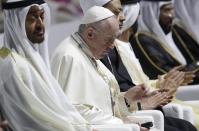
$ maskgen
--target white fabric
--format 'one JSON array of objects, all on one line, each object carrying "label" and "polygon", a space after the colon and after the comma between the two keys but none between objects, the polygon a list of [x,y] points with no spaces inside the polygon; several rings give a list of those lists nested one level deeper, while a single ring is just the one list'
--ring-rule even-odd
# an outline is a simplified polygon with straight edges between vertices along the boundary
[{"label": "white fabric", "polygon": [[148,88],[149,85],[146,83],[150,80],[149,79],[145,74],[142,69],[139,61],[136,57],[131,47],[130,43],[123,42],[117,39],[115,42],[115,45],[118,52],[122,60],[122,61],[126,68],[132,80],[135,85],[145,84]]},{"label": "white fabric", "polygon": [[160,8],[164,5],[172,3],[172,1],[161,1],[160,0],[159,5]]},{"label": "white fabric", "polygon": [[98,6],[94,6],[92,7],[88,10],[85,12],[82,22],[82,24],[87,24],[97,22],[108,18],[114,16],[114,15],[110,10],[103,7]]},{"label": "white fabric", "polygon": [[81,7],[84,13],[90,8],[93,6],[103,6],[112,0],[79,0],[80,4]]},{"label": "white fabric", "polygon": [[199,89],[199,85],[189,85],[187,86],[183,86],[179,88],[178,89],[176,95],[176,96],[179,100],[186,101],[199,100],[199,94],[198,96]]},{"label": "white fabric", "polygon": [[[119,40],[116,40],[115,43],[116,48],[122,60],[122,61],[126,68],[131,78],[133,83],[136,85],[142,84],[144,83],[146,87],[153,88],[151,89],[157,88],[157,80],[149,80],[149,79],[143,71],[138,59],[136,58],[134,53],[130,45],[130,43],[123,42]],[[178,104],[172,104],[174,103],[164,106],[163,109],[164,111],[166,116],[171,116],[176,118],[180,118],[186,120],[190,121],[188,122],[193,122],[194,114],[192,109],[190,108],[192,107],[185,107]],[[157,123],[156,120],[155,123]]]},{"label": "white fabric", "polygon": [[[68,131],[68,130],[72,131],[76,130],[81,131],[86,131],[90,130],[86,125],[87,123],[85,119],[81,116],[68,100],[68,99],[63,92],[57,82],[52,75],[49,68],[48,55],[47,48],[47,35],[49,24],[49,10],[47,4],[43,4],[39,7],[44,8],[45,12],[44,16],[45,20],[45,25],[46,29],[44,42],[40,43],[40,45],[33,45],[27,38],[25,27],[25,21],[27,13],[32,5],[24,8],[19,8],[11,10],[4,10],[5,22],[4,46],[12,51],[6,58],[1,57],[0,62],[0,104],[6,119],[8,120],[13,130],[18,131],[53,131],[57,130]],[[1,48],[1,54],[4,53]]]},{"label": "white fabric", "polygon": [[120,124],[122,125],[118,124],[115,124],[111,125],[107,125],[110,127],[108,127],[105,125],[98,125],[92,126],[98,131],[140,131],[140,127],[136,124]]},{"label": "white fabric", "polygon": [[5,117],[9,122],[9,124],[13,130],[18,131],[25,131],[29,130],[34,131],[53,131],[58,130],[69,131],[67,130],[73,131],[78,130],[82,131],[86,131],[90,130],[86,126],[86,122],[79,114],[69,101],[55,80],[50,74],[46,73],[46,75],[49,75],[49,80],[43,78],[33,65],[26,60],[22,57],[15,53],[12,53],[4,59],[0,59],[0,74],[1,78],[0,89],[0,102],[1,108]]},{"label": "white fabric", "polygon": [[199,1],[197,0],[174,0],[174,6],[176,17],[175,16],[176,20],[175,18],[176,21],[180,21],[182,22],[185,29],[193,34],[193,35],[198,42],[199,44],[199,21],[198,23],[199,19],[198,10],[199,5]]},{"label": "white fabric", "polygon": [[192,123],[193,125],[194,123],[194,116],[195,118],[193,110],[190,106],[182,106],[183,110],[183,119],[188,121]]},{"label": "white fabric", "polygon": [[179,60],[181,64],[186,65],[186,61],[184,57],[176,45],[172,37],[172,32],[168,33],[166,36],[166,40],[167,38],[168,43],[170,43],[170,45],[174,52],[175,50],[176,52],[176,53],[179,58],[178,60]]},{"label": "white fabric", "polygon": [[[25,22],[26,16],[30,7],[29,5],[28,7],[15,9],[11,10],[4,10],[4,18],[6,18],[4,23],[4,47],[13,48],[14,50],[15,51],[24,57],[31,58],[31,61],[36,65],[37,65],[41,62],[37,63],[39,61],[38,58],[33,56],[33,54],[38,55],[34,53],[36,52],[35,51],[41,55],[45,63],[49,70],[50,68],[50,66],[48,52],[48,46],[47,42],[48,38],[48,34],[46,32],[45,35],[45,41],[39,44],[34,44],[27,39],[27,35],[25,29]],[[50,19],[50,15],[49,8],[45,5],[47,4],[44,4],[40,7],[45,9],[45,14],[46,18],[44,22],[46,26],[46,27],[45,31],[48,32]]]},{"label": "white fabric", "polygon": [[183,119],[183,110],[182,106],[178,105],[180,104],[175,104],[171,103],[163,107],[164,112],[166,116],[168,116],[176,118]]},{"label": "white fabric", "polygon": [[178,104],[171,103],[169,104],[168,104],[165,106],[163,108],[165,115],[168,116],[176,118],[183,119],[192,123],[193,125],[194,121],[194,116],[195,118],[193,110],[190,106],[186,106]]},{"label": "white fabric", "polygon": [[[127,116],[131,116],[128,121],[132,122],[138,119],[131,114],[127,109],[126,105],[125,105],[123,96],[120,95],[119,87],[116,80],[112,74],[100,61],[92,59],[92,53],[88,49],[88,48],[80,37],[76,34],[69,37],[62,42],[58,47],[53,54],[51,64],[52,62],[52,71],[54,75],[58,80],[60,84],[65,92],[84,118],[90,123],[97,124],[101,123],[106,124],[119,124],[123,123],[122,119],[123,120],[127,118]],[[112,99],[115,103],[115,105],[112,104]],[[77,43],[82,43],[80,45]]]},{"label": "white fabric", "polygon": [[125,16],[125,21],[123,23],[122,31],[125,31],[126,30],[134,24],[138,17],[140,9],[140,4],[138,3],[134,4],[128,5],[123,6],[123,12]]},{"label": "white fabric", "polygon": [[51,64],[52,68],[52,72],[55,77],[58,81],[64,91],[79,111],[84,118],[90,123],[96,124],[103,123],[109,124],[112,123],[124,123],[119,119],[113,116],[111,98],[109,86],[103,79],[93,66],[86,54],[79,47],[78,43],[74,41],[73,37],[68,37],[57,47],[55,51],[52,55]]},{"label": "white fabric", "polygon": [[137,116],[142,116],[151,115],[153,117],[154,121],[154,126],[153,127],[159,131],[164,131],[164,117],[161,111],[155,110],[140,110],[142,111],[137,111],[133,114],[136,116],[139,115]]},{"label": "white fabric", "polygon": [[[179,61],[185,61],[181,59],[183,57],[179,56],[179,49],[177,50],[173,49],[172,46],[173,43],[170,43],[166,37],[166,36],[159,23],[159,14],[160,10],[159,6],[159,2],[141,1],[141,14],[138,21],[139,24],[138,31],[146,31],[151,32],[158,37],[161,42],[162,46],[175,58]],[[182,62],[181,64],[183,64]]]}]

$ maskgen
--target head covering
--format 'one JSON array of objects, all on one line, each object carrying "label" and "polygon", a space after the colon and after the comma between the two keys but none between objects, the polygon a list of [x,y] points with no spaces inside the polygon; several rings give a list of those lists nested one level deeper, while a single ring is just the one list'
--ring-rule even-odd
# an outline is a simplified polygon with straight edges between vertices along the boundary
[{"label": "head covering", "polygon": [[158,2],[159,2],[159,7],[163,6],[163,5],[172,3],[174,1],[172,0],[142,0],[145,1]]},{"label": "head covering", "polygon": [[172,0],[170,1],[163,1],[159,2],[159,7],[162,7],[164,5],[171,4],[172,2]]},{"label": "head covering", "polygon": [[88,10],[86,11],[82,21],[82,24],[88,24],[100,21],[108,18],[114,16],[114,14],[109,10],[103,7],[98,6],[94,6],[92,7]]},{"label": "head covering", "polygon": [[[74,130],[75,125],[81,125],[81,128],[83,128],[81,124],[87,123],[72,105],[51,73],[49,65],[48,50],[47,39],[48,41],[48,31],[50,23],[50,14],[49,9],[46,3],[42,4],[35,3],[21,7],[14,8],[4,9],[4,21],[5,19],[4,28],[4,46],[12,51],[13,57],[10,55],[4,59],[0,59],[0,90],[1,88],[0,94],[1,98],[0,101],[0,105],[3,110],[5,114],[6,119],[10,122],[11,127],[16,131],[31,130],[46,131],[65,130]],[[32,6],[37,6],[41,9],[44,9],[45,40],[42,42],[37,44],[33,44],[27,37],[25,26],[25,23],[28,12]],[[13,58],[19,58],[14,63]],[[5,63],[6,59],[9,63]],[[23,3],[23,1],[16,1],[19,2]],[[28,2],[24,0],[25,3]],[[5,68],[7,70],[2,70]]]},{"label": "head covering", "polygon": [[79,0],[80,4],[81,7],[84,13],[90,8],[94,6],[103,6],[112,0]]},{"label": "head covering", "polygon": [[[161,42],[162,46],[168,50],[171,54],[174,54],[174,57],[178,60],[183,64],[187,63],[185,59],[179,50],[174,43],[170,42],[170,39],[168,39],[162,28],[159,23],[159,18],[160,10],[159,1],[157,2],[154,0],[151,1],[147,0],[140,2],[141,6],[141,10],[140,11],[141,13],[139,18],[138,21],[139,24],[138,31],[146,31],[151,32],[157,36],[159,40],[163,41]],[[175,47],[177,48],[174,48]]]},{"label": "head covering", "polygon": [[175,16],[175,21],[178,22],[182,22],[182,27],[183,25],[185,29],[193,34],[193,35],[198,42],[199,44],[199,17],[198,13],[199,1],[197,0],[174,0],[175,14],[176,18]]},{"label": "head covering", "polygon": [[17,8],[26,7],[33,4],[41,4],[45,3],[44,0],[8,0],[4,2],[2,2],[3,9],[12,9]]},{"label": "head covering", "polygon": [[136,4],[140,2],[142,0],[121,0],[121,4],[124,5]]},{"label": "head covering", "polygon": [[[47,33],[49,28],[50,22],[50,12],[48,7],[47,4],[40,4],[42,5],[36,4],[32,4],[33,1],[29,0],[31,1],[29,3],[25,1],[25,4],[22,4],[24,2],[17,0],[15,3],[10,2],[15,0],[8,0],[8,3],[4,3],[3,5],[4,11],[3,9],[5,21],[4,22],[4,47],[6,47],[15,51],[24,57],[32,59],[31,61],[35,64],[36,64],[38,60],[39,59],[34,56],[31,55],[35,54],[39,55],[44,59],[41,59],[42,63],[44,61],[47,67],[50,69],[49,57],[48,50],[48,35]],[[31,6],[29,5],[36,5],[45,10],[45,16],[46,16],[44,20],[45,28],[45,39],[43,42],[39,43],[35,43],[33,44],[27,37],[25,26],[25,24],[26,16]],[[35,0],[37,4],[38,3],[41,2],[41,3],[45,2],[42,0]],[[26,6],[23,8],[18,6],[23,6],[21,5]],[[10,7],[8,9],[4,8],[6,7]],[[21,4],[19,5],[18,5],[19,1]],[[13,6],[16,5],[17,7]]]},{"label": "head covering", "polygon": [[125,17],[125,21],[123,23],[122,31],[124,31],[131,27],[135,22],[137,19],[139,14],[140,8],[140,4],[138,3],[134,3],[136,4],[124,5],[123,8],[123,12]]}]

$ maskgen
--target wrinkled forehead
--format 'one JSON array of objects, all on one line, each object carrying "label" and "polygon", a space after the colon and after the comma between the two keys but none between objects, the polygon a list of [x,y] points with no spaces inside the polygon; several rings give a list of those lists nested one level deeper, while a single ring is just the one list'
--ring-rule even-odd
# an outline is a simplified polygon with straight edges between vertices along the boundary
[{"label": "wrinkled forehead", "polygon": [[40,5],[34,4],[30,6],[28,10],[28,14],[33,14],[41,12],[44,12],[44,7]]}]

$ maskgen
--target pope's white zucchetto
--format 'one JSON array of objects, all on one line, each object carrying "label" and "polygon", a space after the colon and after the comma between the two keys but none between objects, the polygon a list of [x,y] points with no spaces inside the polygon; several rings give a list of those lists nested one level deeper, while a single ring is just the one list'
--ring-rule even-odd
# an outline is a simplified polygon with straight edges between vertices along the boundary
[{"label": "pope's white zucchetto", "polygon": [[79,0],[80,4],[81,7],[84,13],[89,9],[94,6],[103,6],[112,0]]},{"label": "pope's white zucchetto", "polygon": [[114,14],[109,10],[103,7],[98,6],[94,6],[92,7],[88,10],[86,11],[82,20],[82,24],[88,24],[97,22],[108,18],[114,16]]}]

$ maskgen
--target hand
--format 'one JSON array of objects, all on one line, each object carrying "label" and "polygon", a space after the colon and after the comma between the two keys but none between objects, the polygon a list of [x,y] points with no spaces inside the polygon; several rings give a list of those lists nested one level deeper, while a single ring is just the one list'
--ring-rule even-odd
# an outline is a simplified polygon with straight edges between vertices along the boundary
[{"label": "hand", "polygon": [[149,97],[155,95],[160,92],[160,93],[167,92],[170,90],[168,89],[159,89],[157,90],[151,91],[146,93],[144,97]]},{"label": "hand", "polygon": [[141,101],[142,109],[147,110],[152,110],[160,106],[162,107],[163,106],[171,102],[173,97],[172,96],[168,96],[167,93],[168,90],[159,90],[151,92],[150,96],[146,96],[141,99]]},{"label": "hand", "polygon": [[177,85],[175,86],[179,86],[183,83],[185,76],[185,72],[181,71],[180,70],[185,67],[183,66],[178,66],[176,67],[175,67],[167,73],[164,77],[165,80],[169,80],[168,81],[173,83]]},{"label": "hand", "polygon": [[[182,71],[185,73],[184,76],[184,80],[180,85],[180,86],[184,85],[188,85],[188,84],[192,83],[195,77],[195,73],[197,72],[193,71]],[[178,66],[174,68],[174,70],[181,71],[186,68],[184,67],[186,66]]]},{"label": "hand", "polygon": [[138,85],[131,88],[126,92],[124,96],[128,101],[130,103],[134,102],[138,100],[140,100],[140,98],[146,94],[146,89],[143,84],[142,85]]},{"label": "hand", "polygon": [[182,85],[187,85],[193,82],[193,81],[195,77],[195,72],[193,71],[188,71],[186,72],[185,73],[184,80],[182,84],[180,85],[184,86]]},{"label": "hand", "polygon": [[177,71],[179,70],[183,67],[181,66],[177,66],[179,67],[176,67],[169,71],[163,78],[161,77],[159,77],[159,83],[160,89],[169,89],[168,94],[170,96],[171,96],[176,92],[178,87],[184,82],[185,74],[185,73],[181,71]]},{"label": "hand", "polygon": [[6,121],[1,121],[0,124],[0,131],[4,131],[4,128],[8,126],[8,122]]}]

